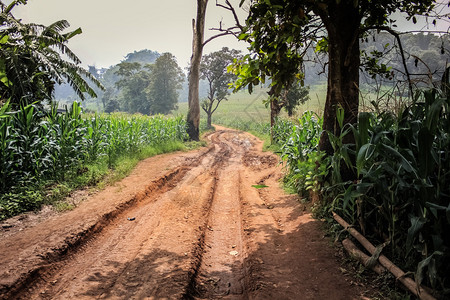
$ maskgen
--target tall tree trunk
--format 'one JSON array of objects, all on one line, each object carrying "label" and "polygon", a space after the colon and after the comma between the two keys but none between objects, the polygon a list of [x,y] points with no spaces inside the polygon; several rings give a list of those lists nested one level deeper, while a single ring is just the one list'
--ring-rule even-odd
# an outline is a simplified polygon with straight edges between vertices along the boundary
[{"label": "tall tree trunk", "polygon": [[282,107],[281,106],[278,98],[277,97],[273,97],[270,101],[270,123],[271,127],[273,127],[275,123],[276,119],[280,112]]},{"label": "tall tree trunk", "polygon": [[208,129],[212,128],[212,113],[210,110],[207,114],[207,127]]},{"label": "tall tree trunk", "polygon": [[191,62],[189,73],[189,86],[188,101],[189,109],[187,119],[188,128],[186,129],[191,140],[199,140],[199,125],[200,115],[199,92],[199,68],[202,56],[204,37],[204,32],[206,9],[208,0],[197,0],[197,13],[196,20],[193,20],[193,40]]},{"label": "tall tree trunk", "polygon": [[[331,15],[327,18],[322,18],[327,29],[328,33],[328,50],[329,58],[327,95],[324,112],[324,122],[323,127],[324,131],[319,142],[319,148],[330,155],[334,152],[331,145],[326,130],[336,135],[340,134],[342,128],[339,128],[336,117],[336,109],[339,104],[344,110],[344,124],[353,124],[357,121],[359,102],[359,72],[360,62],[359,31],[361,18],[358,9],[354,7],[353,1],[330,1],[330,6],[328,9]],[[345,142],[352,142],[355,138],[350,134],[345,137]]]}]

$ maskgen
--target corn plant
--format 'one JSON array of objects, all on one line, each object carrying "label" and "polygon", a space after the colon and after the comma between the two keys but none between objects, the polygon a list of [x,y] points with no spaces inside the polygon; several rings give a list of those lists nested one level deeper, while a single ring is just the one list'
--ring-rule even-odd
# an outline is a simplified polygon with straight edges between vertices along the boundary
[{"label": "corn plant", "polygon": [[86,170],[86,164],[95,164],[107,160],[109,167],[113,168],[118,158],[123,155],[139,153],[144,147],[162,144],[173,141],[182,141],[186,139],[185,122],[182,117],[170,118],[162,116],[147,117],[139,115],[130,116],[122,114],[102,115],[84,115],[79,104],[75,102],[61,115],[54,104],[46,113],[33,104],[22,107],[19,111],[11,111],[11,106],[7,102],[0,109],[0,219],[31,209],[39,207],[43,200],[39,193],[41,186],[53,182],[63,181],[70,177],[74,177]]},{"label": "corn plant", "polygon": [[[399,116],[386,112],[379,114],[364,113],[360,115],[357,125],[347,128],[346,134],[353,134],[355,138],[355,145],[346,145],[337,143],[343,138],[335,137],[331,140],[336,147],[335,154],[337,161],[342,160],[352,167],[357,175],[357,181],[348,183],[334,182],[341,189],[335,189],[332,207],[346,217],[348,221],[358,225],[365,233],[381,243],[387,239],[390,243],[389,247],[391,256],[408,270],[415,271],[418,284],[424,280],[434,288],[447,292],[450,285],[448,275],[450,271],[450,188],[450,115],[449,107],[450,100],[449,96],[440,96],[436,90],[418,93],[411,105],[403,109]],[[343,154],[343,149],[357,158],[354,164]]]},{"label": "corn plant", "polygon": [[322,119],[312,112],[305,112],[299,120],[297,126],[288,121],[277,120],[273,130],[273,135],[277,142],[281,144],[281,156],[286,165],[287,173],[284,180],[287,185],[293,187],[299,194],[303,195],[309,190],[318,191],[320,188],[320,183],[327,174],[327,163],[325,162],[324,153],[318,152],[318,145],[322,129]]}]

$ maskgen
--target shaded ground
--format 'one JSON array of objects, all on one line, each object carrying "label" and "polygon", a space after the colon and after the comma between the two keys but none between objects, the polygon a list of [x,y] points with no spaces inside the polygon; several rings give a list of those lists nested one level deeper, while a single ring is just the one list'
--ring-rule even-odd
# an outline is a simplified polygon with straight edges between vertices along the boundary
[{"label": "shaded ground", "polygon": [[[261,142],[249,134],[219,127],[216,132],[208,136],[209,147],[197,151],[157,156],[141,162],[131,175],[115,185],[92,195],[83,195],[86,199],[73,210],[60,214],[47,213],[40,216],[27,215],[2,223],[0,243],[0,298],[5,299],[272,299],[363,299],[362,290],[351,283],[342,273],[327,240],[323,238],[319,222],[314,220],[296,196],[283,194],[278,182],[282,175],[275,155],[261,152]],[[266,184],[267,188],[257,189],[251,185]]]}]

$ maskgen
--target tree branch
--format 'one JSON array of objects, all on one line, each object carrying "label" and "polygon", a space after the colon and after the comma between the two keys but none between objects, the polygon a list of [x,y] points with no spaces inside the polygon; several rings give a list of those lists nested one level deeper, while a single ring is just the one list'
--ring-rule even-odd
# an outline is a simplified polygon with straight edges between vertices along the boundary
[{"label": "tree branch", "polygon": [[237,37],[237,34],[231,30],[238,27],[233,27],[226,29],[222,29],[212,28],[209,30],[213,30],[220,31],[222,32],[209,38],[205,41],[204,40],[203,46],[204,46],[211,41],[219,37],[229,35],[235,35],[233,36]]},{"label": "tree branch", "polygon": [[222,4],[219,3],[218,0],[216,0],[216,5],[217,7],[221,7],[232,12],[236,25],[239,29],[243,30],[243,26],[240,23],[240,21],[236,12],[236,11],[229,1],[230,0],[225,0],[226,6]]},{"label": "tree branch", "polygon": [[214,113],[217,109],[221,101],[222,100],[217,99],[216,107],[212,110],[212,113]]},{"label": "tree branch", "polygon": [[[222,8],[231,12],[235,21],[235,26],[230,27],[226,28],[222,28],[222,22],[219,23],[219,28],[212,28],[209,30],[213,30],[222,32],[209,38],[205,41],[204,40],[203,46],[207,44],[209,42],[219,37],[228,35],[232,35],[236,37],[237,38],[239,33],[243,30],[243,26],[241,24],[238,16],[235,9],[229,1],[230,0],[225,0],[225,5],[220,3],[216,0],[216,6]],[[234,30],[239,30],[237,31]]]},{"label": "tree branch", "polygon": [[413,95],[413,90],[411,78],[406,62],[406,58],[405,58],[403,46],[400,38],[400,34],[396,31],[386,26],[373,26],[371,27],[364,28],[360,31],[362,32],[372,30],[382,30],[387,32],[394,36],[399,46],[401,58],[402,58],[402,63],[404,68],[408,83],[411,98]]}]

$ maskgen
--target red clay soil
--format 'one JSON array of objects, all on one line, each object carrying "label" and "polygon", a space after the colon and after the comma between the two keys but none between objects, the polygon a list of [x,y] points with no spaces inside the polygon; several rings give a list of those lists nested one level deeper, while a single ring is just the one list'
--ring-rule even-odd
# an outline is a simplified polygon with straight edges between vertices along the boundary
[{"label": "red clay soil", "polygon": [[[280,188],[281,171],[276,155],[261,152],[262,142],[249,134],[219,127],[216,132],[208,136],[209,146],[196,151],[157,156],[141,162],[130,176],[113,186],[89,196],[73,210],[58,214],[44,214],[39,217],[28,214],[3,223],[0,240],[0,299],[296,299],[364,299],[363,291],[341,272],[334,251],[320,229],[320,221],[315,220],[296,196],[285,194]],[[264,184],[269,187],[258,189],[252,186]]]}]

